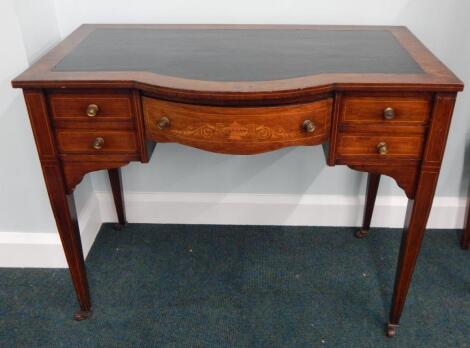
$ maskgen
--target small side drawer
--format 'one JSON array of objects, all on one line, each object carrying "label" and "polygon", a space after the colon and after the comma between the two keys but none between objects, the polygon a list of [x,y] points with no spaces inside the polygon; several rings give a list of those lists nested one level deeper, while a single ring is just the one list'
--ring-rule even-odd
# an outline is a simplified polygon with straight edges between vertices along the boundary
[{"label": "small side drawer", "polygon": [[132,117],[131,96],[127,93],[116,93],[107,94],[99,93],[54,93],[49,96],[50,106],[53,117],[57,120],[92,121],[129,121]]},{"label": "small side drawer", "polygon": [[416,95],[408,97],[404,96],[367,96],[347,95],[342,98],[341,104],[340,119],[340,124],[362,124],[379,123],[385,125],[425,125],[428,121],[430,117],[431,107],[431,98],[426,95]]},{"label": "small side drawer", "polygon": [[363,156],[381,158],[417,159],[421,158],[424,144],[424,135],[409,135],[403,136],[381,135],[359,135],[343,133],[339,135],[337,151],[338,157]]},{"label": "small side drawer", "polygon": [[116,153],[136,153],[138,149],[136,139],[134,132],[120,131],[112,131],[108,130],[104,131],[89,131],[57,130],[56,135],[59,151],[60,153],[65,154],[79,153],[84,154],[97,154],[101,153],[105,154]]}]

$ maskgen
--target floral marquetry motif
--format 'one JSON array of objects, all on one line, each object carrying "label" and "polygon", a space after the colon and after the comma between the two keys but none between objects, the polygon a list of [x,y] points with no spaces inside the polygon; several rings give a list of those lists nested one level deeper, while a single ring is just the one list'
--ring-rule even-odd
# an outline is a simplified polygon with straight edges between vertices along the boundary
[{"label": "floral marquetry motif", "polygon": [[190,126],[184,129],[172,129],[168,131],[171,133],[182,137],[199,138],[210,140],[243,141],[261,141],[295,139],[299,136],[299,131],[287,130],[281,127],[270,127],[262,125],[252,124],[241,124],[237,122],[233,122],[229,124],[217,123],[215,125],[207,124],[198,127]]}]

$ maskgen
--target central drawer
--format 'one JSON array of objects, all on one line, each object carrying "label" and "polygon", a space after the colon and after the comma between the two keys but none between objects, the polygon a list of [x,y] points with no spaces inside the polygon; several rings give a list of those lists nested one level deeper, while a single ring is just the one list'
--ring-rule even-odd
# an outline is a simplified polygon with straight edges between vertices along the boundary
[{"label": "central drawer", "polygon": [[146,137],[159,142],[175,142],[213,152],[232,154],[252,154],[270,151],[284,147],[298,145],[314,145],[326,142],[329,136],[330,118],[332,107],[332,99],[328,98],[309,103],[303,104],[269,107],[224,107],[206,106],[169,102],[143,96],[143,107],[145,119]]}]

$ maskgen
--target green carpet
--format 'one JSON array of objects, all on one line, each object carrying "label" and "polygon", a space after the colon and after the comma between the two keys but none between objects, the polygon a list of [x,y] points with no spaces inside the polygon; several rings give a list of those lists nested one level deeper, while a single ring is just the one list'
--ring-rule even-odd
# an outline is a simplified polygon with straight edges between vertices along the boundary
[{"label": "green carpet", "polygon": [[384,336],[384,326],[388,316],[401,231],[394,229],[375,229],[367,239],[355,240],[352,228],[276,227],[260,226],[153,225],[133,223],[118,233],[107,223],[102,228],[87,260],[94,311],[92,318],[82,322],[72,321],[73,312],[78,308],[67,269],[0,269],[0,347],[299,347],[470,347],[470,252],[459,249],[456,231],[428,231],[397,336],[391,340]]}]

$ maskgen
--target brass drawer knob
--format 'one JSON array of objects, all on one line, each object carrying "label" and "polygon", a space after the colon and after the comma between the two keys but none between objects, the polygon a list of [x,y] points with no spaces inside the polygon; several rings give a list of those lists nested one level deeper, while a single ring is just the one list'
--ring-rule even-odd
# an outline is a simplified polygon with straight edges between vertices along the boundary
[{"label": "brass drawer knob", "polygon": [[101,137],[97,137],[93,142],[92,146],[93,146],[94,149],[99,150],[103,148],[104,144],[104,139]]},{"label": "brass drawer knob", "polygon": [[302,125],[303,129],[307,132],[310,133],[314,132],[316,128],[314,123],[310,120],[305,120]]},{"label": "brass drawer knob", "polygon": [[160,118],[157,123],[157,127],[162,130],[169,127],[170,125],[170,120],[166,117],[164,116]]},{"label": "brass drawer knob", "polygon": [[395,110],[391,107],[387,107],[384,111],[383,115],[386,120],[391,120],[395,118]]},{"label": "brass drawer knob", "polygon": [[380,155],[384,155],[388,154],[389,150],[387,144],[384,142],[380,142],[377,146],[377,150]]},{"label": "brass drawer knob", "polygon": [[86,110],[86,112],[87,116],[91,117],[95,117],[97,114],[99,110],[99,109],[98,105],[94,104],[89,104]]}]

